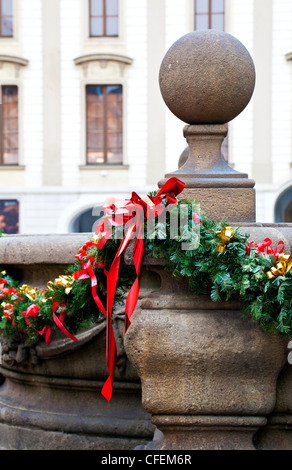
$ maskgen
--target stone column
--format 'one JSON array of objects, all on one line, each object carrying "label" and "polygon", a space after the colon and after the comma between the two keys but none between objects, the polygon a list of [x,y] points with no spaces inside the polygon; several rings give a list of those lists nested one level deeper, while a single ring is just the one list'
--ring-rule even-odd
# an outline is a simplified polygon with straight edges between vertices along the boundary
[{"label": "stone column", "polygon": [[[257,430],[264,426],[275,404],[277,378],[286,361],[286,343],[280,336],[267,333],[249,319],[243,317],[239,303],[235,301],[218,304],[203,296],[193,297],[185,282],[176,280],[152,259],[146,259],[145,264],[161,276],[161,289],[141,300],[139,309],[133,315],[130,327],[125,337],[125,351],[141,379],[143,407],[151,414],[151,419],[161,433],[147,445],[146,449],[242,450],[255,449],[253,438]],[[163,59],[159,77],[162,96],[169,109],[185,123],[184,132],[189,148],[188,159],[179,169],[166,175],[159,183],[160,188],[169,177],[175,176],[185,183],[185,189],[179,198],[197,199],[203,212],[214,220],[228,219],[231,224],[242,225],[251,230],[254,241],[263,241],[263,227],[255,222],[255,183],[245,174],[237,172],[228,166],[221,155],[221,144],[227,132],[227,123],[241,113],[251,99],[255,84],[255,71],[253,61],[245,47],[234,36],[213,30],[188,33],[173,44]],[[275,227],[272,236],[276,244],[283,236]],[[264,238],[270,235],[267,229]]]},{"label": "stone column", "polygon": [[178,40],[167,52],[161,64],[159,79],[162,96],[169,109],[180,119],[187,124],[184,128],[184,135],[189,147],[189,155],[185,164],[177,170],[168,174],[159,183],[159,187],[172,176],[176,176],[186,184],[186,189],[179,197],[191,199],[195,197],[200,203],[202,209],[212,220],[221,220],[224,216],[231,222],[255,222],[255,182],[246,175],[234,170],[225,161],[221,153],[221,145],[227,133],[227,123],[241,113],[251,99],[255,84],[255,70],[252,58],[244,46],[231,35],[217,31],[190,33]]}]

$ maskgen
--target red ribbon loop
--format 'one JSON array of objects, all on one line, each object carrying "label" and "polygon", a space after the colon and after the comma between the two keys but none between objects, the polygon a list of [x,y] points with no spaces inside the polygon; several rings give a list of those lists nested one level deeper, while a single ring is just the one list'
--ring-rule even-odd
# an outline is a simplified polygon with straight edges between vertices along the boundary
[{"label": "red ribbon loop", "polygon": [[40,307],[35,305],[36,304],[31,304],[26,311],[22,312],[22,314],[25,318],[26,323],[38,333],[38,334],[43,335],[45,334],[45,340],[48,346],[51,342],[50,336],[51,334],[51,326],[47,325],[40,331],[39,331],[35,328],[33,326],[28,319],[28,317],[36,317],[38,316],[40,311]]},{"label": "red ribbon loop", "polygon": [[[104,216],[99,222],[95,230],[96,235],[101,234],[101,239],[96,243],[90,241],[80,248],[79,253],[76,258],[82,261],[82,270],[74,273],[74,279],[79,280],[90,278],[92,295],[99,310],[105,315],[107,320],[106,335],[106,354],[109,376],[104,385],[101,392],[106,399],[111,400],[117,355],[116,344],[111,322],[111,318],[119,272],[121,257],[132,239],[136,239],[133,251],[133,256],[136,278],[126,298],[125,311],[125,334],[130,324],[130,320],[137,304],[139,293],[139,278],[144,249],[143,232],[145,219],[155,217],[161,214],[167,205],[177,203],[176,197],[186,186],[174,176],[166,182],[155,197],[148,196],[143,199],[133,191],[131,199],[122,201],[111,201],[103,206]],[[125,227],[125,232],[124,236],[109,270],[105,270],[105,265],[98,262],[95,257],[88,254],[87,250],[94,246],[100,251],[112,236],[112,227]],[[103,269],[107,279],[107,303],[105,308],[97,294],[97,281],[92,264],[96,267]]]},{"label": "red ribbon loop", "polygon": [[[247,253],[249,256],[251,247],[253,247],[257,250],[259,254],[272,254],[276,260],[279,256],[284,251],[285,247],[284,243],[281,239],[278,243],[275,249],[272,248],[272,241],[270,238],[266,238],[263,243],[258,244],[253,241],[248,242],[248,244],[246,248]],[[281,249],[278,248],[282,245]]]}]

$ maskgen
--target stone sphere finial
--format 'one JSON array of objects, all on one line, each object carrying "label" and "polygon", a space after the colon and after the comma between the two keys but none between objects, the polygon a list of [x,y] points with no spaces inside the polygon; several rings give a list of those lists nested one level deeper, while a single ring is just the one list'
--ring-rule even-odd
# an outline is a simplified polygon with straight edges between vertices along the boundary
[{"label": "stone sphere finial", "polygon": [[170,47],[163,60],[160,68],[159,77],[160,90],[166,105],[174,115],[187,124],[226,124],[242,112],[251,99],[255,85],[255,69],[253,61],[248,51],[239,40],[227,33],[215,30],[190,32],[179,39]]}]

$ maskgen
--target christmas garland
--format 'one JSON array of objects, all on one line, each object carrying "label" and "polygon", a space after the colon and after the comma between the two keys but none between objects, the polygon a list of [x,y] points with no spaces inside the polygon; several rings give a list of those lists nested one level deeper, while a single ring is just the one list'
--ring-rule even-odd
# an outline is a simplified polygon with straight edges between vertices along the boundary
[{"label": "christmas garland", "polygon": [[[133,192],[131,199],[124,201],[113,201],[104,207],[105,214],[100,221],[93,237],[79,250],[74,262],[66,272],[47,285],[43,290],[19,283],[10,276],[3,267],[0,276],[0,330],[2,335],[15,341],[28,343],[42,337],[50,344],[52,331],[58,327],[70,340],[77,341],[75,334],[95,323],[103,314],[107,319],[107,358],[109,377],[101,393],[110,401],[113,385],[116,355],[116,347],[111,322],[111,316],[115,305],[123,303],[125,307],[125,333],[130,324],[130,319],[138,301],[140,269],[144,252],[162,262],[176,279],[186,278],[194,295],[209,294],[214,302],[227,301],[233,297],[240,298],[243,313],[250,316],[267,331],[292,336],[292,256],[284,252],[285,248],[282,241],[273,249],[271,239],[265,239],[260,245],[249,240],[249,234],[243,234],[240,228],[232,229],[226,221],[214,222],[205,215],[194,212],[194,207],[198,207],[197,201],[177,200],[177,196],[185,186],[178,180],[172,177],[160,191],[151,194],[143,199]],[[133,245],[133,265],[126,264],[123,255],[131,240]],[[173,214],[177,219],[186,221],[173,237],[172,231]],[[160,219],[164,213],[164,224]]]}]

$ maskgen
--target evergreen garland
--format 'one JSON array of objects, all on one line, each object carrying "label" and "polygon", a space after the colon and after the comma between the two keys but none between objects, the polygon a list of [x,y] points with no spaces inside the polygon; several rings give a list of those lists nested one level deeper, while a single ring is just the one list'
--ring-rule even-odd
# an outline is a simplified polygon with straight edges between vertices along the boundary
[{"label": "evergreen garland", "polygon": [[[224,302],[234,298],[240,298],[243,313],[250,316],[266,330],[290,336],[292,332],[292,256],[287,260],[285,271],[268,276],[277,263],[280,253],[259,251],[258,246],[249,243],[249,234],[243,234],[240,228],[232,229],[232,236],[224,243],[219,235],[229,228],[227,221],[215,222],[204,215],[193,214],[194,201],[181,200],[168,211],[165,225],[156,219],[151,238],[144,237],[145,253],[157,259],[163,259],[166,269],[170,270],[176,279],[188,279],[190,291],[195,295],[208,294],[214,302]],[[54,303],[59,304],[56,313],[60,317],[63,308],[65,312],[63,323],[65,328],[73,335],[95,323],[102,316],[92,296],[90,279],[73,279],[75,273],[83,269],[80,259],[76,259],[64,274],[70,281],[66,287],[61,283],[51,281],[46,289],[40,290],[22,285],[10,277],[3,266],[0,276],[0,329],[2,335],[17,341],[28,343],[39,338],[40,333],[45,327],[56,328],[52,313]],[[86,260],[91,260],[98,287],[98,295],[104,305],[106,301],[106,275],[122,240],[115,240],[113,227],[113,237],[106,242],[102,249],[98,249],[98,242],[93,238],[86,247]],[[119,277],[115,297],[115,303],[122,303],[135,278],[135,268],[125,264],[122,258],[119,273]],[[171,213],[172,209],[180,216],[181,210],[188,211],[187,226],[182,226],[175,237],[170,237]],[[28,317],[24,314],[32,304],[37,307],[37,315]],[[188,249],[182,249],[182,243],[188,243]],[[199,237],[197,232],[199,226]]]}]

